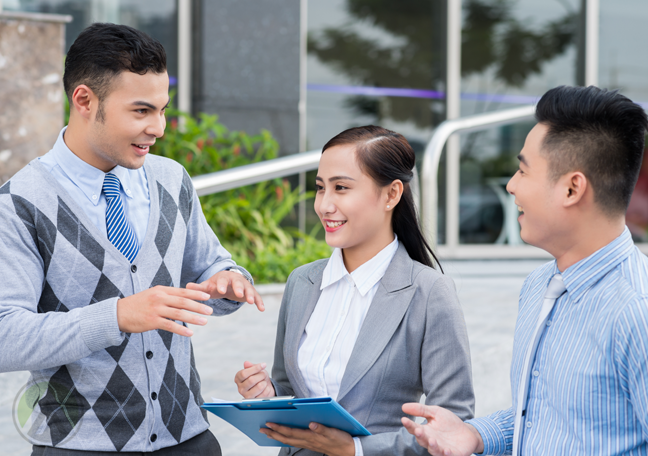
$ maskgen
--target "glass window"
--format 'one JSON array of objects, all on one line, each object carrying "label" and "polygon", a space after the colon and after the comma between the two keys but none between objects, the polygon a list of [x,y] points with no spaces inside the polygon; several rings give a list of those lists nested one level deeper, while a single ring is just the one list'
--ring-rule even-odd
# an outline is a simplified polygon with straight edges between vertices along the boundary
[{"label": "glass window", "polygon": [[418,0],[387,1],[365,0],[308,0],[307,122],[308,149],[319,148],[334,135],[350,127],[375,123],[404,134],[416,149],[421,149],[428,140],[432,128],[445,118],[445,105],[442,94],[445,75],[445,0],[422,1]]},{"label": "glass window", "polygon": [[[580,34],[580,0],[467,0],[463,1],[461,115],[465,116],[534,103],[548,89],[562,84],[575,85],[581,76],[583,45]],[[460,189],[460,243],[473,243],[520,244],[516,210],[511,196],[505,190],[506,184],[517,168],[517,156],[533,123],[514,125],[463,135],[461,140]]]},{"label": "glass window", "polygon": [[167,53],[167,65],[172,85],[176,84],[177,66],[177,0],[3,0],[3,9],[8,10],[71,15],[74,21],[66,25],[66,50],[71,45],[81,31],[93,22],[110,22],[128,25],[143,31],[161,42]]}]

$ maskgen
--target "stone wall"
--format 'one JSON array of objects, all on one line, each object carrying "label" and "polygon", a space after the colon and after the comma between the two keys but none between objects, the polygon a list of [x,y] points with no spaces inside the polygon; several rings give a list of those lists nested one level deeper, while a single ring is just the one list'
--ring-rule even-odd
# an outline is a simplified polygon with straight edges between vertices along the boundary
[{"label": "stone wall", "polygon": [[35,157],[42,155],[50,150],[63,126],[64,116],[63,109],[64,97],[62,84],[65,23],[72,19],[68,16],[7,12],[0,12],[0,184],[4,183],[14,174]]}]

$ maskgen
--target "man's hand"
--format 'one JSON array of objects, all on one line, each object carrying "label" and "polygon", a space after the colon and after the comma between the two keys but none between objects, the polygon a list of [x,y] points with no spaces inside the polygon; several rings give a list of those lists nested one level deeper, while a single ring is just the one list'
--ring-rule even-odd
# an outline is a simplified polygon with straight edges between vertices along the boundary
[{"label": "man's hand", "polygon": [[276,393],[266,369],[266,363],[254,364],[248,361],[244,361],[244,369],[237,372],[234,380],[237,385],[239,393],[246,399],[270,397],[276,396]]},{"label": "man's hand", "polygon": [[418,424],[403,416],[402,422],[409,433],[415,436],[418,443],[434,456],[469,456],[475,453],[482,453],[484,448],[481,436],[473,426],[465,423],[451,412],[443,408],[434,406],[428,406],[418,403],[408,403],[403,405],[402,409],[405,414],[427,418],[428,423],[424,425]]},{"label": "man's hand", "polygon": [[120,331],[130,333],[140,333],[151,330],[160,329],[184,336],[193,336],[193,331],[174,321],[176,320],[195,325],[205,325],[208,321],[203,317],[196,315],[190,312],[206,315],[213,313],[213,308],[195,301],[204,301],[210,299],[210,294],[200,291],[161,286],[157,286],[117,301],[117,318]]},{"label": "man's hand", "polygon": [[203,291],[210,294],[212,299],[226,298],[232,300],[240,302],[246,301],[250,304],[255,304],[260,312],[265,310],[263,301],[258,293],[242,274],[230,271],[221,271],[200,284],[192,283],[187,283],[187,289]]},{"label": "man's hand", "polygon": [[265,423],[269,428],[261,428],[260,432],[277,441],[299,448],[305,448],[318,453],[324,453],[329,456],[355,456],[355,445],[351,435],[339,429],[327,427],[317,423],[311,422],[307,430],[288,427],[272,423]]}]

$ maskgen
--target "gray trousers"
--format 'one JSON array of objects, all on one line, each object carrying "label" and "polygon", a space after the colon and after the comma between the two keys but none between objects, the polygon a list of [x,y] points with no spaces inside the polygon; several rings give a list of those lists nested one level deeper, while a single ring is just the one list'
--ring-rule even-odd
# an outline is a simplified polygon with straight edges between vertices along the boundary
[{"label": "gray trousers", "polygon": [[105,456],[109,455],[144,456],[154,455],[157,456],[193,456],[197,455],[204,456],[220,456],[222,455],[219,443],[211,432],[208,430],[178,445],[161,449],[157,451],[147,453],[139,452],[127,452],[119,453],[109,452],[87,451],[62,449],[50,447],[33,445],[32,456]]}]

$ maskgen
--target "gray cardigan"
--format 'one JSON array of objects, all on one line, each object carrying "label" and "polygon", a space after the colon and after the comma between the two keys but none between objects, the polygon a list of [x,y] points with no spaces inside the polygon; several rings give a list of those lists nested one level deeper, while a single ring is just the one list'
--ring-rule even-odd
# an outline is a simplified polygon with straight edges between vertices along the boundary
[{"label": "gray cardigan", "polygon": [[[337,401],[374,435],[360,438],[365,456],[384,455],[423,455],[428,454],[401,425],[402,405],[407,402],[418,402],[422,394],[426,395],[426,404],[447,408],[464,420],[473,417],[474,401],[468,340],[463,315],[452,280],[435,270],[412,260],[401,244],[379,285],[354,347],[342,380]],[[296,269],[288,279],[279,316],[272,379],[277,395],[308,396],[308,391],[297,364],[298,346],[305,327],[319,298],[322,274],[328,260],[320,260]],[[292,448],[283,448],[280,453],[285,455],[314,456],[314,452]]]},{"label": "gray cardigan", "polygon": [[[0,372],[30,370],[29,391],[36,402],[31,402],[33,426],[25,425],[30,443],[72,450],[146,452],[176,445],[204,432],[209,426],[205,412],[200,406],[203,402],[190,338],[159,330],[130,335],[120,332],[117,321],[117,300],[158,285],[184,287],[188,281],[202,282],[220,270],[237,267],[207,224],[190,178],[179,164],[163,157],[148,155],[144,165],[149,186],[150,210],[147,235],[132,265],[96,227],[83,210],[36,158],[0,188],[0,345]],[[230,314],[242,305],[221,299],[208,301],[216,315]]]}]

